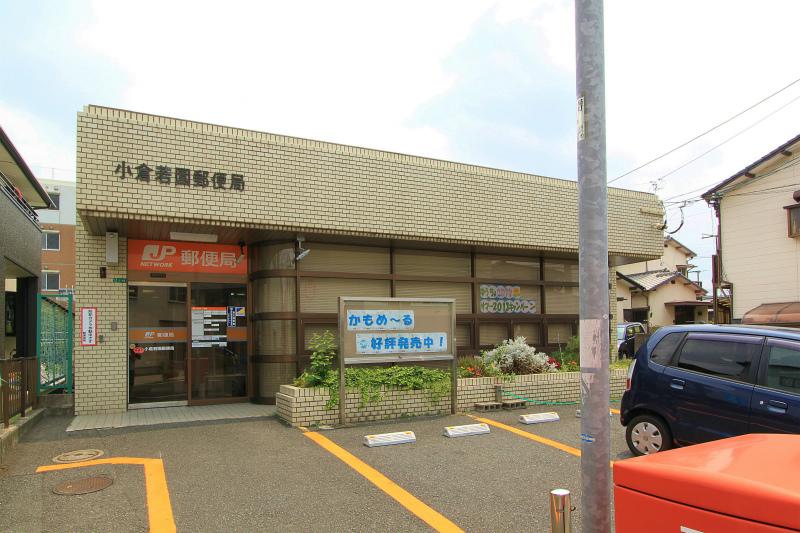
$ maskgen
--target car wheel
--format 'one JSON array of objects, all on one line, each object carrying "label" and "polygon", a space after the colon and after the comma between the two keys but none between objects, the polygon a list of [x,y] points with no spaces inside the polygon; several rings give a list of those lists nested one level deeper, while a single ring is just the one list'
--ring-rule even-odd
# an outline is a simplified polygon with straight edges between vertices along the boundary
[{"label": "car wheel", "polygon": [[636,417],[628,424],[626,434],[626,441],[632,453],[637,456],[652,454],[672,448],[672,436],[668,426],[663,419],[655,415],[645,414]]}]

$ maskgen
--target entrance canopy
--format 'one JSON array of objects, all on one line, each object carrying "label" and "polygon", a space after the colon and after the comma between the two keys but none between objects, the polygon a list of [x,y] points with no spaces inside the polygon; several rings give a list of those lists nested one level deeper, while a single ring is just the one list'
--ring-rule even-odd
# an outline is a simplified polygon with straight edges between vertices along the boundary
[{"label": "entrance canopy", "polygon": [[800,325],[800,302],[785,302],[777,303],[763,304],[745,313],[742,319],[742,324],[755,324],[764,325],[768,324],[775,325],[790,325],[795,326]]}]

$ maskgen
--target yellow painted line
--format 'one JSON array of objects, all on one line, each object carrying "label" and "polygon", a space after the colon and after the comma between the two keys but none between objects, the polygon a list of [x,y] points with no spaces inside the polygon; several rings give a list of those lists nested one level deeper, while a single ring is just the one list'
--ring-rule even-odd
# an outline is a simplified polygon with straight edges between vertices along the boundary
[{"label": "yellow painted line", "polygon": [[40,473],[99,465],[113,464],[142,465],[144,468],[149,527],[150,533],[176,533],[176,526],[174,521],[167,482],[162,460],[150,458],[112,457],[86,461],[75,463],[39,466],[35,472]]},{"label": "yellow painted line", "polygon": [[510,432],[533,441],[555,448],[578,457],[581,457],[581,451],[578,449],[544,437],[498,422],[490,419],[468,415],[469,416],[477,421],[491,425]]},{"label": "yellow painted line", "polygon": [[380,472],[339,446],[329,439],[317,432],[308,431],[303,433],[307,437],[349,466],[403,506],[438,532],[455,533],[464,533],[462,529],[404,489]]}]

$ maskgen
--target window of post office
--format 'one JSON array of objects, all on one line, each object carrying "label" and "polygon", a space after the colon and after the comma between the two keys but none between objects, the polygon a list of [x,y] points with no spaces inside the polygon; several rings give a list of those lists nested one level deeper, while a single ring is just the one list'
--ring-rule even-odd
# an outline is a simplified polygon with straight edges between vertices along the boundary
[{"label": "window of post office", "polygon": [[515,323],[513,326],[514,338],[521,337],[525,337],[527,345],[535,346],[539,346],[541,337],[540,333],[541,327],[539,323]]},{"label": "window of post office", "polygon": [[472,313],[472,289],[471,284],[467,283],[435,282],[419,281],[396,281],[396,297],[421,298],[454,298],[456,301],[456,313]]},{"label": "window of post office", "polygon": [[332,336],[335,344],[338,345],[338,325],[334,323],[325,324],[321,323],[305,323],[303,327],[304,349],[310,353],[312,350],[312,343],[315,338],[319,338],[323,335],[329,332]]},{"label": "window of post office", "polygon": [[293,355],[296,351],[296,322],[293,320],[261,320],[253,322],[255,331],[255,337],[256,343],[255,350],[258,355]]},{"label": "window of post office", "polygon": [[479,327],[479,342],[481,347],[492,347],[498,345],[508,338],[508,323],[481,323]]},{"label": "window of post office", "polygon": [[544,259],[544,281],[553,281],[578,282],[579,271],[577,261],[557,259]]},{"label": "window of post office", "polygon": [[471,262],[469,253],[447,252],[416,250],[396,249],[394,257],[395,263],[395,273],[401,275],[433,276],[440,277],[471,277]]},{"label": "window of post office", "polygon": [[42,233],[42,249],[47,250],[58,251],[60,248],[60,233],[58,232],[46,231]]},{"label": "window of post office", "polygon": [[251,246],[249,252],[253,271],[270,270],[295,270],[295,247],[293,242],[267,244],[258,244]]},{"label": "window of post office", "polygon": [[492,255],[477,254],[475,258],[476,272],[476,277],[485,279],[506,280],[533,281],[539,280],[540,267],[538,258],[532,258],[512,256]]},{"label": "window of post office", "polygon": [[338,300],[339,296],[362,297],[390,297],[391,287],[389,280],[378,280],[343,278],[300,278],[299,284],[300,308],[301,313],[338,313]]},{"label": "window of post office", "polygon": [[307,272],[316,271],[379,274],[390,274],[390,252],[388,248],[383,248],[363,246],[351,246],[332,244],[312,243],[304,243],[304,248],[311,251],[298,264],[298,270]]},{"label": "window of post office", "polygon": [[43,291],[58,291],[60,287],[60,273],[52,271],[42,271],[41,283]]},{"label": "window of post office", "polygon": [[295,278],[282,277],[264,278],[253,280],[255,313],[268,312],[293,312],[296,310],[295,295]]},{"label": "window of post office", "polygon": [[572,325],[567,323],[552,323],[547,325],[547,343],[550,345],[555,345],[559,346],[559,349],[568,342],[573,335],[572,330]]},{"label": "window of post office", "polygon": [[578,287],[545,287],[545,307],[547,314],[579,314],[579,294]]}]

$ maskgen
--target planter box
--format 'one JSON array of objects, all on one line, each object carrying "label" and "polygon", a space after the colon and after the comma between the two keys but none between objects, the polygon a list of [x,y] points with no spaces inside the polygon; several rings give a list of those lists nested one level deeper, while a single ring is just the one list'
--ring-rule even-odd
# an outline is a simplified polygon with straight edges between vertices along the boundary
[{"label": "planter box", "polygon": [[[457,410],[463,412],[472,410],[475,403],[495,400],[495,386],[501,384],[506,392],[531,400],[543,402],[576,402],[580,401],[579,372],[538,374],[517,376],[508,381],[497,378],[459,378]],[[358,389],[347,389],[347,423],[366,422],[416,416],[435,415],[445,415],[450,413],[450,399],[449,395],[432,404],[426,391],[409,391],[393,389],[382,389],[383,401],[361,407]],[[283,384],[276,395],[277,415],[292,426],[331,425],[338,423],[338,406],[333,409],[326,409],[325,405],[330,397],[326,388],[302,388]],[[611,373],[611,399],[619,399],[624,391],[627,371],[614,369]],[[507,395],[505,399],[515,399]]]}]

